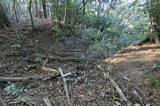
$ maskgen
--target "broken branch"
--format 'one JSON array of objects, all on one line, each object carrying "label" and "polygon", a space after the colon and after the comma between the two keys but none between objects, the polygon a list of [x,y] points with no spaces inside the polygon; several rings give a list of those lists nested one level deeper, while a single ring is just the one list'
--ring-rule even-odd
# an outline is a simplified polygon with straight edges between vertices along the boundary
[{"label": "broken branch", "polygon": [[38,65],[39,64],[34,64],[30,66],[30,68],[37,69],[42,70],[40,71],[53,72],[59,72],[57,70],[50,68]]},{"label": "broken branch", "polygon": [[0,106],[6,106],[6,105],[2,99],[1,94],[0,96]]},{"label": "broken branch", "polygon": [[105,79],[108,79],[112,85],[116,90],[119,95],[123,101],[127,103],[127,106],[132,106],[134,104],[132,102],[128,100],[118,85],[111,77],[108,72],[107,75],[105,72],[104,75]]},{"label": "broken branch", "polygon": [[37,58],[38,56],[43,58],[47,58],[51,60],[58,61],[70,61],[79,62],[83,60],[85,59],[80,58],[68,57],[69,58],[64,57],[66,58],[62,57],[64,58],[56,56],[49,56],[39,55],[35,55]]},{"label": "broken branch", "polygon": [[71,103],[68,91],[67,82],[64,76],[65,76],[63,73],[62,69],[60,68],[59,67],[59,71],[62,77],[64,84],[64,89],[66,93],[66,95],[68,102],[69,105],[72,106]]},{"label": "broken branch", "polygon": [[51,57],[47,57],[52,60],[63,61],[73,61],[78,62],[82,60],[81,58],[62,58],[53,56],[49,56]]},{"label": "broken branch", "polygon": [[47,98],[43,98],[44,102],[45,102],[46,106],[52,106],[48,98],[47,96]]},{"label": "broken branch", "polygon": [[36,76],[22,77],[0,77],[0,81],[13,82],[22,81],[35,80],[41,80],[53,78],[60,76],[60,74],[58,73],[54,73],[54,74],[43,76]]}]

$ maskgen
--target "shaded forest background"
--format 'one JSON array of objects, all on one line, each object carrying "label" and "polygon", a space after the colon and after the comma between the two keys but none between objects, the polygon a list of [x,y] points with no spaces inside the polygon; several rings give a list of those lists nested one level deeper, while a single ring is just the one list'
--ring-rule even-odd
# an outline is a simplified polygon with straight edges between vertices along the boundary
[{"label": "shaded forest background", "polygon": [[51,20],[54,25],[53,30],[55,30],[56,35],[61,32],[65,32],[66,35],[72,35],[81,37],[81,38],[92,42],[93,44],[90,49],[100,49],[110,51],[109,55],[110,55],[123,48],[133,44],[137,43],[137,41],[141,40],[148,36],[152,35],[151,40],[154,41],[154,38],[157,38],[156,42],[158,43],[158,37],[154,36],[159,32],[159,1],[155,0],[148,1],[144,0],[132,0],[128,1],[122,0],[11,0],[13,1],[7,0],[2,0],[0,3],[1,12],[0,17],[1,26],[23,27],[25,26],[34,28],[37,23],[36,18],[46,18]]}]

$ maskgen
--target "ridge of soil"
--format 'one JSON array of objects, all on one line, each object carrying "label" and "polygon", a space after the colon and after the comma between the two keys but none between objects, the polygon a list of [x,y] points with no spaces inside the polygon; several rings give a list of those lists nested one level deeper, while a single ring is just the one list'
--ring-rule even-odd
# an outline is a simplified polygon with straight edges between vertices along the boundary
[{"label": "ridge of soil", "polygon": [[[160,46],[150,44],[150,45],[135,46],[131,46],[125,49],[111,57],[93,64],[89,64],[88,65],[89,61],[68,61],[48,60],[45,65],[45,66],[50,68],[57,69],[60,67],[63,69],[64,73],[70,72],[74,73],[70,79],[74,80],[67,82],[72,105],[75,106],[124,106],[126,105],[121,99],[109,81],[104,79],[103,72],[97,66],[101,66],[105,71],[110,73],[111,76],[120,87],[128,99],[135,104],[137,103],[142,105],[146,104],[156,106],[160,106],[160,90],[153,87],[150,83],[146,82],[146,79],[150,76],[160,77],[159,69],[154,69],[153,66],[156,63],[160,61]],[[32,31],[27,29],[15,30],[4,29],[0,29],[0,76],[7,77],[16,77],[21,76],[23,77],[37,75],[47,75],[52,73],[50,72],[44,72],[37,69],[32,69],[28,67],[33,64],[33,60],[37,57],[34,56],[53,56],[61,58],[61,57],[74,58],[97,59],[95,57],[99,55],[91,56],[94,52],[88,51],[89,43],[81,40],[77,37],[73,36],[60,36],[57,41],[54,38],[56,35],[50,30],[52,26],[48,25],[44,25],[46,26],[39,27],[37,31]],[[25,82],[17,82],[16,84],[25,89],[25,93],[31,100],[32,106],[44,106],[46,105],[43,100],[44,97],[49,99],[49,100],[53,106],[68,106],[67,100],[63,86],[63,82],[61,77],[58,77],[54,79],[42,80],[37,80]],[[7,94],[7,93],[1,85],[1,92],[3,100],[10,106],[29,106],[26,104],[13,104],[15,97]],[[139,99],[132,91],[136,90],[142,99]],[[17,44],[21,46],[17,48],[13,46]]]}]

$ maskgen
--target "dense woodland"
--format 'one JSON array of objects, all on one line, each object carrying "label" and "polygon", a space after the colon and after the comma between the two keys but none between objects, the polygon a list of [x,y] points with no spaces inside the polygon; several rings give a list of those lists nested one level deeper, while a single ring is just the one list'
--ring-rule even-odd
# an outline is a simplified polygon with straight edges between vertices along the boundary
[{"label": "dense woodland", "polygon": [[73,106],[160,106],[160,63],[160,53],[159,49],[160,37],[160,0],[0,0],[0,61],[0,106]]}]

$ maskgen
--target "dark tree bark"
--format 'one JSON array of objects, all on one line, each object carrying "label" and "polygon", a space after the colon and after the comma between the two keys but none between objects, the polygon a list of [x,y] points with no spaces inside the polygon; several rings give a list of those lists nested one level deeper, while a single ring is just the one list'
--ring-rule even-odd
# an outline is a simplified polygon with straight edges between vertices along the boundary
[{"label": "dark tree bark", "polygon": [[33,20],[32,11],[31,10],[32,0],[30,0],[29,3],[28,9],[29,11],[30,17],[32,28],[34,28],[34,24]]},{"label": "dark tree bark", "polygon": [[13,8],[15,15],[17,23],[19,21],[18,18],[17,12],[16,9],[16,0],[13,0]]},{"label": "dark tree bark", "polygon": [[1,2],[0,4],[0,27],[4,27],[5,26],[9,27],[11,24],[7,16],[4,8]]},{"label": "dark tree bark", "polygon": [[83,17],[85,14],[86,8],[85,10],[86,4],[86,0],[82,0],[83,8]]},{"label": "dark tree bark", "polygon": [[38,5],[37,0],[35,0],[35,17],[38,17]]},{"label": "dark tree bark", "polygon": [[47,14],[46,5],[46,0],[42,0],[42,5],[43,9],[44,17],[47,18]]},{"label": "dark tree bark", "polygon": [[65,25],[67,25],[71,23],[71,12],[68,11],[73,11],[71,9],[73,8],[70,8],[70,3],[72,3],[68,0],[64,0],[65,5],[64,10],[64,19],[63,20]]}]

